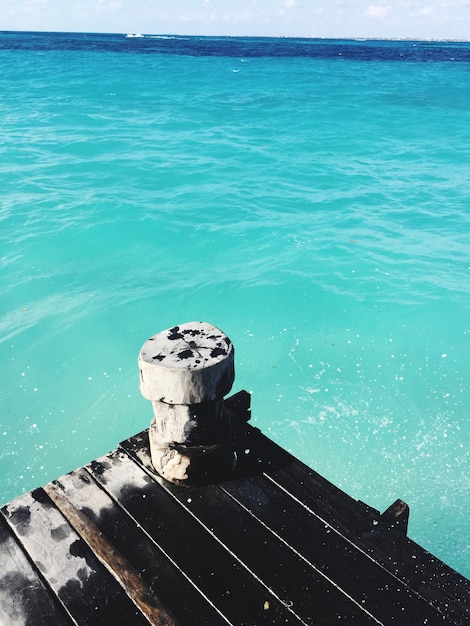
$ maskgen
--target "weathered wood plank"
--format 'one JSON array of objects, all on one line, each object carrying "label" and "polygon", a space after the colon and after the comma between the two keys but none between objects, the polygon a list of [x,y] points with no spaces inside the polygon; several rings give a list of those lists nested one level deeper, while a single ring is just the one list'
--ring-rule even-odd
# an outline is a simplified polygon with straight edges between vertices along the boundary
[{"label": "weathered wood plank", "polygon": [[97,559],[89,548],[67,522],[42,489],[37,489],[12,501],[2,509],[6,519],[34,563],[55,593],[70,616],[81,626],[108,626],[113,623],[130,624],[137,626],[148,626],[148,621],[115,580]]},{"label": "weathered wood plank", "polygon": [[[203,488],[179,488],[169,483],[162,482],[162,486],[189,512],[232,553],[236,556],[255,577],[263,581],[282,602],[287,605],[307,624],[335,623],[341,619],[344,623],[367,624],[379,624],[358,603],[354,602],[326,577],[274,535],[218,486],[207,486]],[[135,448],[124,441],[122,446],[151,473],[153,472],[147,446],[140,444]]]},{"label": "weathered wood plank", "polygon": [[[138,576],[138,580],[132,584],[135,589],[143,587],[144,598],[146,602],[155,602],[159,611],[162,605],[171,613],[178,622],[187,626],[221,626],[227,624],[226,620],[221,616],[205,597],[201,595],[186,577],[122,508],[99,486],[88,472],[82,468],[60,478],[54,484],[73,506],[83,514],[112,548],[110,554],[117,550],[125,560],[127,569],[132,568]],[[114,569],[121,566],[112,558],[109,567]],[[116,576],[120,577],[120,572],[116,571]]]},{"label": "weathered wood plank", "polygon": [[[237,411],[248,416],[249,402],[239,394],[235,394],[233,406],[229,398],[234,421],[234,430],[239,461],[237,473],[241,478],[256,474],[262,475],[291,497],[294,502],[300,503],[319,518],[357,546],[360,552],[366,553],[381,568],[392,574],[401,588],[410,588],[415,595],[422,598],[443,615],[458,624],[470,621],[470,582],[402,534],[385,528],[379,512],[361,502],[356,501],[264,436],[260,431],[247,425],[245,419],[237,419]],[[136,457],[151,472],[152,468],[149,462],[147,438],[144,431],[120,445]]]},{"label": "weathered wood plank", "polygon": [[240,420],[235,419],[233,425],[238,460],[236,476],[241,477],[256,474],[263,474],[273,480],[277,477],[279,485],[284,488],[282,480],[286,481],[286,491],[291,493],[290,488],[294,489],[296,498],[304,492],[308,494],[311,500],[315,501],[325,520],[339,529],[347,531],[352,529],[355,533],[360,534],[371,527],[373,522],[380,514],[371,507],[360,501],[354,499],[313,470],[303,464],[271,440],[264,436],[259,429],[251,427]]},{"label": "weathered wood plank", "polygon": [[374,564],[373,559],[335,529],[291,499],[287,504],[285,493],[261,477],[254,476],[243,480],[224,483],[223,489],[260,521],[266,525],[306,559],[320,569],[347,594],[354,599],[385,624],[399,623],[403,625],[436,624],[447,623],[446,619],[405,584],[395,578],[383,568]]},{"label": "weathered wood plank", "polygon": [[124,452],[114,452],[90,464],[89,469],[96,479],[137,522],[171,559],[193,582],[200,590],[226,618],[231,623],[237,626],[271,624],[302,624],[290,608],[282,604],[262,582],[253,578],[234,556],[229,553],[153,479]]},{"label": "weathered wood plank", "polygon": [[[311,469],[292,456],[291,463],[282,467],[272,467],[262,461],[263,475],[305,507],[351,540],[399,580],[403,582],[443,614],[459,623],[470,619],[470,581],[460,575],[403,534],[389,529],[379,512],[372,509],[367,510],[364,505],[353,500]],[[258,458],[269,457],[273,458],[284,451],[258,431],[253,431],[247,440],[247,445],[251,440],[253,454],[243,456],[244,473],[248,474],[258,469],[259,464]],[[239,425],[245,432],[250,430],[246,426]]]},{"label": "weathered wood plank", "polygon": [[[334,525],[398,579],[404,582],[428,602],[448,617],[455,620],[457,624],[462,620],[470,620],[470,582],[406,536],[384,529],[380,523],[380,516],[373,516],[371,526],[363,530],[352,521],[349,529],[344,522]],[[325,515],[320,501],[315,499],[315,491],[309,492],[308,485],[308,469],[296,466],[291,467],[290,473],[283,470],[267,474],[271,480],[301,502],[310,510],[320,515]]]},{"label": "weathered wood plank", "polygon": [[77,533],[87,544],[99,560],[114,576],[146,617],[150,623],[156,626],[176,626],[176,622],[164,607],[157,597],[153,596],[142,582],[137,572],[115,547],[99,530],[87,516],[81,511],[53,484],[49,484],[44,489],[47,494]]},{"label": "weathered wood plank", "polygon": [[70,626],[76,623],[71,620],[60,606],[55,597],[43,582],[31,565],[4,518],[0,514],[0,624],[7,626]]}]

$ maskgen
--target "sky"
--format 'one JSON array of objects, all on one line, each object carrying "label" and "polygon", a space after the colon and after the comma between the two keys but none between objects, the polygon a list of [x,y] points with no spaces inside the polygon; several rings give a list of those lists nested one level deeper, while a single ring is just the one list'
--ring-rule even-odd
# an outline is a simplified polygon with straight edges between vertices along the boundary
[{"label": "sky", "polygon": [[470,39],[470,0],[0,0],[0,30],[14,30],[167,34],[200,35],[315,37],[414,38],[427,39]]}]

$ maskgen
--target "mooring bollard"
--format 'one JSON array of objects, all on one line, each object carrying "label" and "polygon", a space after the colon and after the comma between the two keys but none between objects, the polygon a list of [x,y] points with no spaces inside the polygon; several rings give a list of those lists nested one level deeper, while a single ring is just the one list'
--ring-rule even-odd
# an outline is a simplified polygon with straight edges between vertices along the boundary
[{"label": "mooring bollard", "polygon": [[179,325],[156,334],[145,342],[139,354],[140,388],[143,396],[152,402],[154,417],[149,428],[149,440],[152,463],[157,472],[166,479],[177,484],[192,484],[216,482],[228,474],[234,466],[234,456],[230,418],[225,412],[223,398],[231,389],[234,379],[234,348],[229,338],[219,328],[204,322],[192,322]]}]

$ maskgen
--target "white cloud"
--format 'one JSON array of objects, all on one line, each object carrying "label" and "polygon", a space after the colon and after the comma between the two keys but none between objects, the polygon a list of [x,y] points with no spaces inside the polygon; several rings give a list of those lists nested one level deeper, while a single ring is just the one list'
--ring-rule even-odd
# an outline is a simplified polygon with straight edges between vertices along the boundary
[{"label": "white cloud", "polygon": [[72,2],[65,0],[0,0],[2,27],[7,30],[61,30],[119,32],[180,32],[184,34],[230,34],[234,35],[257,34],[295,36],[340,36],[376,37],[414,36],[426,38],[468,38],[468,25],[470,21],[470,0],[233,0],[76,0]]},{"label": "white cloud", "polygon": [[35,10],[40,10],[47,5],[47,0],[30,0],[26,2],[25,2],[22,8],[23,12],[27,13],[37,11]]},{"label": "white cloud", "polygon": [[413,17],[425,17],[433,15],[435,12],[435,8],[429,5],[427,5],[419,10],[410,14]]},{"label": "white cloud", "polygon": [[379,6],[375,5],[369,5],[364,16],[377,19],[384,19],[390,10],[390,6],[386,6],[382,5]]},{"label": "white cloud", "polygon": [[111,10],[116,10],[121,8],[124,4],[123,0],[111,0],[105,4],[105,8],[107,8]]}]

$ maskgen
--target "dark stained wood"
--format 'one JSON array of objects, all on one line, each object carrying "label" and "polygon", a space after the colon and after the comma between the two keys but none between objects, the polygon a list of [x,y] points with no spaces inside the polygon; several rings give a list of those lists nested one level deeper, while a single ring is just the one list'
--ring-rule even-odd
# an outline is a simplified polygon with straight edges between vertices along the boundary
[{"label": "dark stained wood", "polygon": [[148,622],[115,579],[107,572],[84,541],[76,534],[42,489],[38,489],[14,500],[2,509],[7,521],[35,564],[70,616],[80,625],[107,626],[111,623],[131,624],[148,626]]},{"label": "dark stained wood", "polygon": [[[230,552],[237,555],[238,559],[255,578],[263,581],[280,602],[288,606],[306,624],[327,624],[342,620],[346,623],[377,624],[378,622],[359,604],[347,596],[320,571],[280,540],[265,525],[258,523],[251,513],[238,505],[232,497],[220,486],[209,486],[202,489],[197,487],[181,489],[163,481],[161,486],[189,513]],[[139,454],[134,457],[152,474],[153,472],[150,458],[147,454],[145,445],[142,441],[138,447]],[[130,445],[127,450],[131,457],[135,451]]]},{"label": "dark stained wood", "polygon": [[234,556],[225,550],[213,536],[204,530],[192,515],[187,514],[158,482],[163,479],[154,480],[124,452],[114,452],[93,462],[90,470],[95,478],[112,497],[116,499],[159,546],[162,551],[170,558],[232,624],[246,625],[277,624],[299,624],[290,608],[281,603],[261,581],[253,579]]},{"label": "dark stained wood", "polygon": [[[470,616],[470,587],[468,581],[433,557],[406,537],[401,531],[394,530],[379,512],[363,503],[354,500],[266,438],[258,431],[239,421],[237,448],[239,460],[238,481],[226,481],[221,486],[244,510],[248,509],[256,517],[264,498],[270,503],[270,489],[279,500],[278,511],[272,510],[260,520],[262,525],[275,531],[304,557],[310,553],[311,567],[320,566],[322,572],[329,576],[333,570],[332,578],[344,594],[347,590],[359,604],[385,623],[395,623],[399,617],[402,624],[447,623],[446,619],[455,619],[456,624],[466,623]],[[152,474],[145,431],[120,445]],[[279,512],[296,510],[301,522],[294,519],[278,524]],[[179,491],[162,481],[166,489],[178,498],[191,497],[193,508],[197,500],[188,495],[188,490]],[[311,514],[316,521],[309,533],[301,532],[303,518],[308,519]],[[205,522],[213,529],[216,521],[207,521],[215,511],[208,509]],[[395,558],[402,551],[402,569],[397,568]],[[332,548],[331,537],[340,538],[340,543]],[[248,501],[236,497],[236,486]],[[199,507],[198,516],[202,521],[203,507]],[[426,566],[419,565],[421,556],[425,558]],[[237,553],[240,557],[241,544],[237,542]],[[204,491],[192,490],[197,494],[207,493],[207,487]],[[258,481],[258,488],[253,490],[253,481]],[[219,541],[222,530],[216,529]],[[345,565],[344,553],[349,556]],[[384,548],[378,552],[376,544]],[[311,535],[315,541],[307,541]],[[451,593],[455,586],[459,591]],[[418,571],[421,579],[417,582]]]},{"label": "dark stained wood", "polygon": [[[374,568],[371,559],[321,518],[309,512],[272,483],[255,474],[249,478],[224,482],[221,488],[232,499],[236,509],[250,515],[252,524],[228,517],[213,530],[218,538],[224,537],[224,522],[226,526],[225,540],[235,533],[237,555],[243,548],[243,539],[235,532],[244,523],[250,528],[250,537],[256,537],[256,527],[269,528],[272,545],[266,544],[272,550],[284,540],[295,552],[303,557],[303,569],[300,578],[305,579],[306,564],[332,586],[336,586],[342,590],[343,604],[347,601],[351,607],[362,607],[364,623],[373,616],[385,624],[390,619],[400,619],[402,624],[425,624],[430,618],[436,624],[445,622],[440,615],[382,568]],[[203,506],[197,506],[198,517],[212,529],[217,523],[218,511],[226,506],[234,513],[226,498],[221,507],[205,496]],[[200,499],[208,493],[208,489],[180,491],[163,482],[166,489],[183,503],[189,499],[188,508],[193,512]],[[144,439],[135,448],[136,456],[148,471],[153,472]],[[276,566],[269,558],[269,550],[265,553],[258,544],[256,554],[268,569]],[[249,449],[256,463],[259,457],[257,446]],[[293,610],[298,611],[299,601],[295,603],[290,599]],[[342,607],[339,602],[336,617],[340,619]],[[305,589],[303,603],[307,605]],[[326,602],[322,609],[329,610]],[[285,554],[282,561],[284,567],[286,560]],[[132,448],[127,447],[128,452],[132,454]],[[263,576],[270,576],[265,570]],[[315,610],[310,605],[307,610]],[[338,599],[333,595],[332,602]],[[311,588],[312,596],[316,592]],[[406,615],[402,614],[406,606]],[[297,578],[295,584],[300,585]]]},{"label": "dark stained wood", "polygon": [[0,624],[11,626],[67,626],[73,623],[59,604],[56,597],[45,585],[34,568],[27,559],[26,555],[13,536],[4,518],[0,515]]},{"label": "dark stained wood", "polygon": [[399,626],[462,626],[470,623],[470,582],[405,536],[409,512],[406,504],[399,499],[383,513],[353,499],[246,423],[250,417],[250,395],[242,391],[225,401],[226,414],[232,422],[237,466],[229,481],[202,487],[184,487],[168,483],[156,474],[150,460],[147,430],[121,443],[116,450],[42,488],[16,499],[1,509],[0,522],[0,624],[15,626],[103,625],[135,626],[234,626],[291,625],[332,626],[336,624]]},{"label": "dark stained wood", "polygon": [[387,528],[387,530],[394,530],[406,536],[408,528],[409,514],[409,507],[404,501],[397,499],[394,503],[387,508],[385,512],[381,514],[379,522]]},{"label": "dark stained wood", "polygon": [[56,485],[50,484],[43,488],[47,494],[77,533],[87,544],[98,558],[114,576],[139,608],[148,621],[157,626],[176,626],[176,622],[155,595],[150,594],[147,587],[142,581],[138,573],[127,560],[99,530],[86,514],[79,510],[61,491]]},{"label": "dark stained wood", "polygon": [[[105,490],[100,487],[89,472],[82,468],[62,477],[53,484],[73,506],[88,518],[103,539],[127,561],[127,567],[132,568],[139,578],[139,585],[144,587],[159,609],[162,604],[177,622],[190,626],[212,625],[217,626],[227,623],[221,615],[190,581],[181,569],[175,566],[158,545],[137,523]],[[111,560],[110,567],[115,568],[115,563]],[[117,571],[116,576],[121,576]]]},{"label": "dark stained wood", "polygon": [[365,553],[341,534],[312,513],[306,512],[305,508],[292,501],[286,507],[286,496],[272,485],[256,476],[238,483],[234,482],[226,483],[224,488],[239,504],[247,509],[260,522],[269,526],[271,530],[322,572],[348,595],[383,623],[393,620],[400,620],[400,624],[413,626],[429,623],[438,624],[445,623],[445,619],[404,584],[392,576],[383,568],[374,566],[374,561]]},{"label": "dark stained wood", "polygon": [[243,442],[243,432],[256,454],[243,456],[243,472],[248,475],[254,473],[260,465],[262,475],[287,494],[333,527],[368,554],[375,561],[412,589],[449,619],[455,619],[457,624],[470,622],[470,581],[453,570],[402,533],[401,529],[391,528],[387,515],[382,514],[361,502],[357,502],[321,476],[293,457],[281,465],[274,466],[268,460],[287,453],[257,430],[238,422],[239,428],[238,437]]}]

